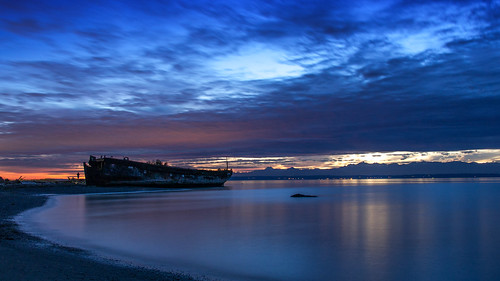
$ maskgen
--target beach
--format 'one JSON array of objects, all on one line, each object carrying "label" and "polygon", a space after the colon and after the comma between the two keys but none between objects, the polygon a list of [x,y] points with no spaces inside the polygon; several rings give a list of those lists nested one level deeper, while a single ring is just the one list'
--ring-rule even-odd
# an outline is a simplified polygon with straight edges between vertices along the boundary
[{"label": "beach", "polygon": [[156,270],[132,266],[119,261],[101,258],[81,249],[64,247],[20,231],[13,218],[24,211],[44,205],[50,194],[75,194],[98,193],[144,190],[140,188],[99,188],[76,185],[71,186],[15,187],[0,187],[0,280],[175,280],[179,281],[198,280],[186,274],[174,272],[164,272]]}]

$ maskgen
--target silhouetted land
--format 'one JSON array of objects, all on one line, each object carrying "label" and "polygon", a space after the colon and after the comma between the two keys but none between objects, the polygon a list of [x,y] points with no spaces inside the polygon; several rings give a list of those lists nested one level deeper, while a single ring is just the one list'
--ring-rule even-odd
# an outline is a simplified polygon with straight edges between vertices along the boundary
[{"label": "silhouetted land", "polygon": [[500,163],[486,163],[482,164],[476,163],[454,162],[443,163],[435,162],[416,162],[404,165],[392,164],[371,164],[363,163],[332,169],[298,169],[294,168],[284,169],[279,169],[267,168],[263,170],[258,170],[247,173],[235,173],[231,179],[244,180],[258,179],[262,180],[285,179],[334,179],[355,178],[359,179],[376,178],[463,178],[486,177],[500,177]]}]

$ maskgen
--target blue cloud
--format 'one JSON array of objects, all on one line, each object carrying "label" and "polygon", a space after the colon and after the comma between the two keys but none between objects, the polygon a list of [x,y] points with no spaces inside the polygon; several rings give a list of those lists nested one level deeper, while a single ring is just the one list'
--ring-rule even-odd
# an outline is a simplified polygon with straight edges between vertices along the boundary
[{"label": "blue cloud", "polygon": [[[360,3],[349,1],[234,1],[150,1],[146,2],[78,1],[74,3],[53,1],[5,2],[1,4],[0,36],[7,42],[0,50],[0,122],[5,122],[9,134],[0,134],[0,154],[47,153],[58,155],[96,151],[131,151],[138,154],[164,151],[179,156],[228,155],[289,155],[368,151],[421,150],[447,150],[497,147],[500,140],[497,109],[499,105],[500,49],[499,6],[495,2],[467,1],[390,1]],[[102,136],[102,144],[90,138],[95,134]]]}]

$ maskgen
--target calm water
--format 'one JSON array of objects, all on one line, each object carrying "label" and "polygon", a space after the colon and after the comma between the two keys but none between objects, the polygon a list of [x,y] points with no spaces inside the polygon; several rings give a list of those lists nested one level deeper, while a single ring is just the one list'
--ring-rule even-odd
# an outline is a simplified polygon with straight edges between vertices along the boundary
[{"label": "calm water", "polygon": [[[69,245],[86,248],[99,253],[165,269],[178,269],[233,280],[500,280],[500,179],[479,180],[343,180],[269,181],[229,181],[226,189],[128,194],[59,196],[50,201],[49,206],[24,215],[20,219],[25,228],[42,236]],[[299,193],[319,195],[317,198],[291,198],[290,194]]]}]

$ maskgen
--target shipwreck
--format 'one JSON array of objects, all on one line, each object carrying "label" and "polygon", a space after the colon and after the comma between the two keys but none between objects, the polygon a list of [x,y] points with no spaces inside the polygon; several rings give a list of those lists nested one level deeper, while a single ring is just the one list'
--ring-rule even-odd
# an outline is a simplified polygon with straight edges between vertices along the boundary
[{"label": "shipwreck", "polygon": [[86,181],[86,185],[103,186],[137,186],[160,187],[216,187],[223,186],[226,181],[231,177],[233,171],[226,166],[226,169],[208,170],[183,168],[170,166],[158,160],[153,163],[148,163],[132,161],[127,157],[121,159],[109,157],[102,157],[98,158],[91,155],[88,162],[83,163]]}]

